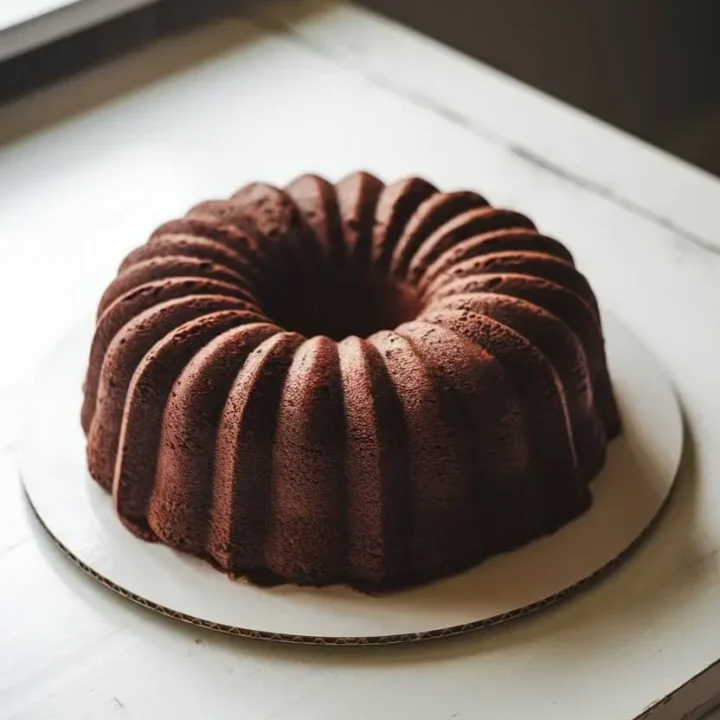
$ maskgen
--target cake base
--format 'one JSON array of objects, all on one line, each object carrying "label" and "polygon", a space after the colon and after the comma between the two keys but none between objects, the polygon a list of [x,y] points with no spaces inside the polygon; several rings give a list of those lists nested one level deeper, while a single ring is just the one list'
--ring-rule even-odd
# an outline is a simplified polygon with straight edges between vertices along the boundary
[{"label": "cake base", "polygon": [[79,423],[82,382],[92,330],[90,320],[68,335],[43,365],[30,400],[21,445],[21,470],[26,492],[39,519],[65,554],[92,577],[126,598],[168,616],[214,630],[268,640],[332,645],[400,643],[456,635],[504,622],[565,599],[620,565],[649,533],[670,497],[682,450],[682,423],[680,409],[664,369],[636,336],[611,315],[604,314],[609,366],[624,425],[623,434],[610,445],[606,469],[592,482],[593,508],[553,535],[487,561],[468,572],[407,591],[372,598],[343,587],[315,589],[287,585],[264,589],[230,579],[204,563],[157,544],[144,542],[127,531],[114,514],[110,497],[90,478],[86,470],[84,439]]}]

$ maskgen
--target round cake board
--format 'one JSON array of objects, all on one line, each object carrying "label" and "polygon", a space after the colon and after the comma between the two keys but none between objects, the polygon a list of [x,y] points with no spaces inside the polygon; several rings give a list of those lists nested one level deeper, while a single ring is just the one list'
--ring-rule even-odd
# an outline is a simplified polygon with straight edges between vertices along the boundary
[{"label": "round cake board", "polygon": [[328,644],[379,644],[421,640],[463,633],[509,620],[564,599],[619,565],[650,531],[670,495],[682,450],[682,426],[680,409],[664,369],[638,338],[611,314],[604,315],[609,365],[624,424],[624,433],[611,444],[605,470],[592,482],[593,506],[588,512],[556,533],[512,552],[494,557],[468,572],[412,590],[377,597],[364,595],[344,587],[302,588],[289,585],[266,589],[230,579],[203,562],[174,552],[163,545],[144,542],[127,531],[115,516],[111,499],[88,475],[85,462],[85,442],[79,423],[82,383],[92,331],[90,320],[68,335],[43,365],[31,398],[21,446],[21,469],[26,492],[41,522],[66,555],[98,581],[128,598],[160,613],[201,626],[239,635],[280,641]]}]

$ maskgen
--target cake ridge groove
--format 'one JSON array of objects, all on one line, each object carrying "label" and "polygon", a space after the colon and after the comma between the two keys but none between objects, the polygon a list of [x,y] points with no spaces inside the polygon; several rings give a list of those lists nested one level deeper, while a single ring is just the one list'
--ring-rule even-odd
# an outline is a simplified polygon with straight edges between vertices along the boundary
[{"label": "cake ridge groove", "polygon": [[[164,411],[176,380],[197,351],[219,333],[245,322],[253,321],[257,316],[244,310],[229,309],[211,312],[186,321],[161,337],[145,354],[133,373],[127,391],[122,424],[120,430],[112,490],[116,508],[126,524],[133,524],[142,533],[151,534],[147,523],[147,507],[158,486],[156,479],[164,474],[156,472],[158,457],[157,449],[160,444],[164,426]],[[147,402],[147,395],[163,402]]]},{"label": "cake ridge groove", "polygon": [[460,213],[488,206],[487,200],[477,193],[470,191],[457,191],[448,193],[439,192],[432,195],[422,202],[415,213],[407,223],[394,250],[390,268],[392,273],[404,278],[416,253],[427,240]]},{"label": "cake ridge groove", "polygon": [[411,217],[424,201],[439,191],[435,186],[420,178],[408,177],[386,186],[381,193],[377,203],[372,243],[372,265],[382,271],[387,270],[396,246],[400,239]]},{"label": "cake ridge groove", "polygon": [[577,336],[556,316],[524,300],[492,293],[478,294],[466,296],[456,296],[443,301],[442,307],[449,309],[470,309],[475,312],[482,313],[507,326],[524,338],[544,355],[557,374],[562,388],[562,395],[569,413],[572,442],[582,475],[587,481],[596,475],[604,461],[605,433],[599,434],[600,429],[599,418],[594,407],[592,383],[587,366],[586,355]]},{"label": "cake ridge groove", "polygon": [[372,248],[374,220],[380,195],[386,185],[376,177],[364,170],[348,174],[335,185],[336,196],[342,223],[342,243],[345,249],[343,256],[345,261],[363,267],[370,263]]},{"label": "cake ridge groove", "polygon": [[88,464],[91,475],[105,488],[111,488],[116,464],[116,456],[127,391],[135,371],[145,355],[157,341],[187,321],[220,310],[237,307],[240,301],[220,296],[187,296],[155,306],[141,313],[126,324],[111,342],[101,364],[97,389],[95,409],[88,429]]},{"label": "cake ridge groove", "polygon": [[406,277],[413,282],[420,282],[426,268],[431,265],[447,252],[452,250],[458,244],[476,237],[496,232],[513,230],[536,231],[534,224],[522,214],[511,210],[489,206],[471,209],[452,218],[435,230],[418,250],[412,259],[407,270]]},{"label": "cake ridge groove", "polygon": [[507,227],[490,230],[467,237],[446,248],[436,256],[428,255],[428,262],[422,272],[418,272],[414,281],[422,288],[431,286],[435,278],[463,262],[501,252],[534,252],[549,255],[574,266],[573,258],[564,246],[554,239],[540,233],[536,230],[517,227]]},{"label": "cake ridge groove", "polygon": [[[232,503],[234,518],[239,518],[232,529],[236,532],[238,527],[243,529],[243,540],[232,544],[233,555],[226,571],[236,574],[251,574],[256,569],[265,567],[269,570],[264,543],[267,536],[269,523],[268,510],[272,494],[272,454],[268,451],[274,442],[276,423],[282,389],[295,351],[303,341],[302,336],[291,332],[280,331],[262,341],[250,354],[239,370],[229,392],[218,427],[218,444],[213,482],[233,490]],[[257,483],[255,477],[266,478],[266,483]]]}]

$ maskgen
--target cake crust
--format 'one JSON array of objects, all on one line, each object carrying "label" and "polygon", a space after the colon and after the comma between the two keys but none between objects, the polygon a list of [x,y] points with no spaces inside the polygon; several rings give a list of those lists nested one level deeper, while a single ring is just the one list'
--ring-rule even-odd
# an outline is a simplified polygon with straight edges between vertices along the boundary
[{"label": "cake crust", "polygon": [[604,465],[608,442],[620,432],[620,420],[607,369],[599,309],[593,291],[564,244],[542,233],[520,212],[494,207],[474,191],[443,192],[422,178],[410,177],[386,185],[368,172],[357,172],[334,184],[315,174],[302,175],[282,190],[260,182],[244,186],[229,199],[207,201],[154,230],[147,243],[129,253],[100,300],[84,388],[83,421],[90,475],[112,495],[118,516],[132,533],[204,559],[226,574],[259,583],[344,584],[369,592],[391,591],[453,574],[549,533],[586,511],[592,502],[589,484]]}]

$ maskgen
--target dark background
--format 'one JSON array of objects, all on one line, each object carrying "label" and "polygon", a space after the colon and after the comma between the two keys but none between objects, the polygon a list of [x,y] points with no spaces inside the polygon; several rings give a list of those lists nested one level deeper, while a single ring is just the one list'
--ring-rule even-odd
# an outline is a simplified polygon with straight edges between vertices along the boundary
[{"label": "dark background", "polygon": [[[360,0],[365,5],[460,50],[720,176],[720,0]],[[162,0],[154,5],[0,64],[0,102],[6,102],[37,87],[150,42],[162,36],[185,30],[241,6],[251,0]]]},{"label": "dark background", "polygon": [[720,175],[720,0],[363,0],[365,4],[605,120]]}]

